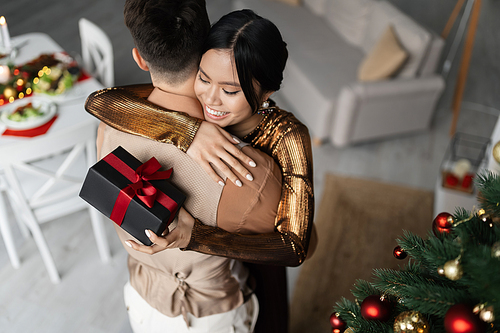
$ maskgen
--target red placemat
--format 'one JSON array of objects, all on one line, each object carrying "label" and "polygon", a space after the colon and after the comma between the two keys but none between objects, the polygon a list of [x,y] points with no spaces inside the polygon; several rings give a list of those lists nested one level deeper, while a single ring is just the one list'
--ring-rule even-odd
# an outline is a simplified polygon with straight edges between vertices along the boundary
[{"label": "red placemat", "polygon": [[85,80],[91,78],[91,74],[90,76],[86,71],[81,68],[80,69],[80,75],[77,81],[78,82],[84,81]]},{"label": "red placemat", "polygon": [[5,130],[2,134],[2,136],[8,136],[29,137],[34,137],[36,136],[45,134],[49,129],[55,121],[57,119],[57,115],[55,115],[51,120],[44,124],[35,128],[23,130],[15,130],[9,129]]}]

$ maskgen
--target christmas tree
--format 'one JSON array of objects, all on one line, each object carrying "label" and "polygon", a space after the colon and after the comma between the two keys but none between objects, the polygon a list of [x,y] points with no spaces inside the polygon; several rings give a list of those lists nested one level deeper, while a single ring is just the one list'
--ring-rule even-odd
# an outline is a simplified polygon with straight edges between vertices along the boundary
[{"label": "christmas tree", "polygon": [[480,206],[469,211],[459,207],[454,214],[440,213],[432,223],[432,228],[425,239],[406,231],[397,241],[399,245],[394,249],[394,256],[399,259],[409,258],[408,262],[400,270],[384,269],[376,269],[373,273],[374,277],[372,281],[357,280],[351,291],[355,299],[354,302],[343,297],[335,306],[330,321],[334,333],[372,332],[381,333],[386,332],[390,333],[411,332],[425,333],[429,332],[458,333],[500,332],[500,177],[490,172],[486,172],[477,176],[475,181],[479,191]]}]

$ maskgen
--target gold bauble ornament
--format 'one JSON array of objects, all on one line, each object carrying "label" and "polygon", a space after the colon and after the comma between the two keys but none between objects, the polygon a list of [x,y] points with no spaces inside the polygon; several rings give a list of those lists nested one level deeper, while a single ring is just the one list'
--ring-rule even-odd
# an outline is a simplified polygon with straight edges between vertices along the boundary
[{"label": "gold bauble ornament", "polygon": [[439,266],[437,269],[437,273],[441,276],[444,276],[445,274],[443,266]]},{"label": "gold bauble ornament", "polygon": [[473,313],[477,315],[478,315],[480,311],[484,309],[485,305],[486,304],[477,304],[473,309]]},{"label": "gold bauble ornament", "polygon": [[343,332],[346,333],[356,333],[352,328],[348,328]]},{"label": "gold bauble ornament", "polygon": [[15,89],[12,87],[9,86],[5,88],[3,94],[5,99],[9,99],[11,97],[15,97],[15,96],[17,93],[16,89]]},{"label": "gold bauble ornament", "polygon": [[449,279],[453,281],[459,280],[462,276],[463,275],[463,271],[459,261],[455,259],[456,260],[451,260],[445,263],[443,267],[444,269],[444,275]]},{"label": "gold bauble ornament", "polygon": [[492,152],[492,154],[494,158],[497,162],[498,163],[500,163],[500,141],[494,145]]},{"label": "gold bauble ornament", "polygon": [[395,318],[394,325],[393,330],[394,328],[394,333],[427,333],[430,331],[429,324],[427,320],[420,312],[416,311],[406,311],[401,313]]},{"label": "gold bauble ornament", "polygon": [[492,246],[491,251],[491,255],[492,257],[500,259],[500,242],[495,242]]},{"label": "gold bauble ornament", "polygon": [[495,319],[494,314],[494,310],[493,306],[489,306],[484,308],[479,312],[479,316],[481,320],[487,323],[490,323],[494,321]]}]

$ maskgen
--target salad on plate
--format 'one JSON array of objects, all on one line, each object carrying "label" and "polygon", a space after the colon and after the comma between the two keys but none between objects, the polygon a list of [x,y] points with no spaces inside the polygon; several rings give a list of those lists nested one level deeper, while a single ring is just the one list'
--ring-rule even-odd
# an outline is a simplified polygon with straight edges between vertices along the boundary
[{"label": "salad on plate", "polygon": [[0,108],[1,115],[0,116],[0,120],[7,128],[17,130],[31,129],[42,125],[51,120],[56,113],[56,104],[49,100],[43,98],[31,97],[21,99]]}]

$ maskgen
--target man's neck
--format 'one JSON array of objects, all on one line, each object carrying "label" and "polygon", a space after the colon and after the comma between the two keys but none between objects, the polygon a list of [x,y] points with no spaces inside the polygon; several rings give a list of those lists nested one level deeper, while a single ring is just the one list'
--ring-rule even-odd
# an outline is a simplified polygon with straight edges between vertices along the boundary
[{"label": "man's neck", "polygon": [[190,116],[203,119],[203,112],[201,106],[196,97],[193,86],[194,84],[193,80],[189,80],[180,85],[175,85],[175,86],[153,80],[154,89],[149,96],[147,100],[159,106],[176,111],[184,112],[190,115]]}]

